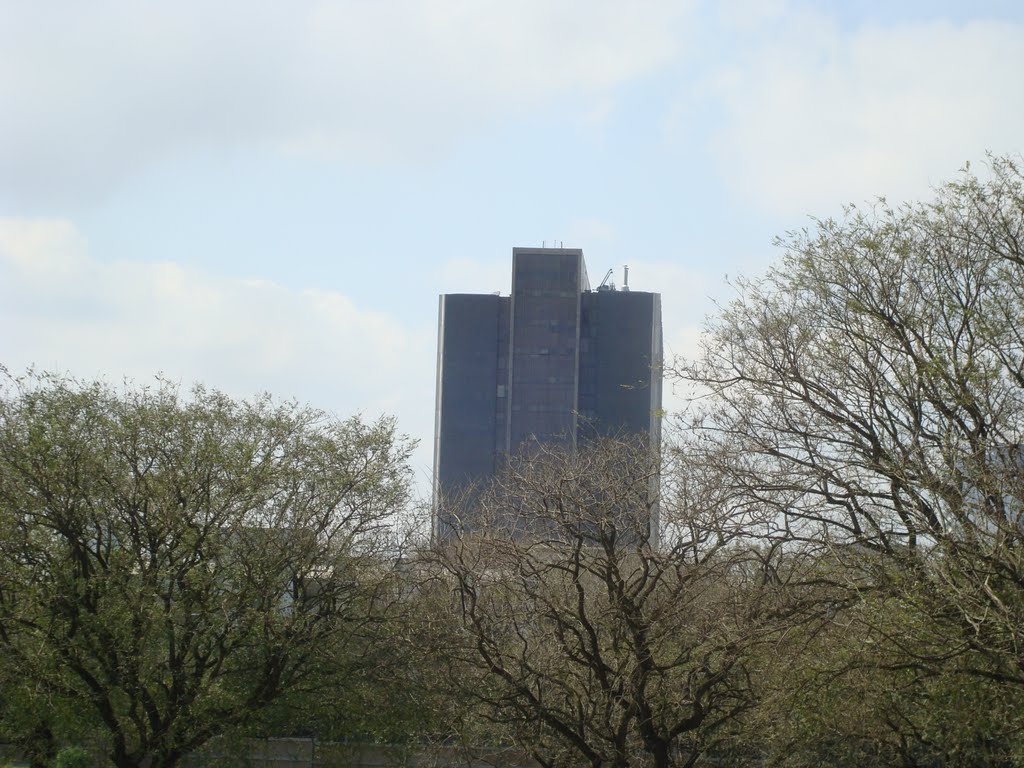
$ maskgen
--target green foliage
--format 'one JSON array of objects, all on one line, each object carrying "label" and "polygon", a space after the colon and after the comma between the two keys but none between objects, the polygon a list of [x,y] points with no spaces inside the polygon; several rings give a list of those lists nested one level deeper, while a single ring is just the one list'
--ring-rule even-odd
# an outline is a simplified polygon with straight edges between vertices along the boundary
[{"label": "green foliage", "polygon": [[910,600],[895,599],[883,593],[867,594],[832,620],[813,627],[796,628],[771,653],[754,661],[762,688],[760,706],[746,724],[746,731],[738,740],[761,751],[770,765],[793,767],[923,765],[962,766],[1015,766],[1023,744],[1015,688],[990,682],[969,673],[963,657],[954,653],[942,662],[926,654],[930,635],[949,633]]},{"label": "green foliage", "polygon": [[[937,190],[933,201],[891,208],[884,200],[867,209],[850,208],[842,218],[822,220],[781,240],[785,257],[763,279],[738,282],[736,300],[711,321],[700,358],[682,365],[680,373],[709,394],[695,403],[683,425],[703,451],[702,464],[720,468],[724,495],[759,511],[771,535],[817,560],[821,619],[789,634],[777,657],[763,658],[761,677],[772,681],[753,720],[774,761],[782,765],[1015,765],[1024,722],[1014,702],[1024,689],[1020,652],[1024,630],[1024,174],[1012,158],[993,158],[987,179],[969,173]],[[738,737],[756,743],[756,731]]]},{"label": "green foliage", "polygon": [[450,735],[442,724],[445,710],[453,703],[444,698],[444,687],[439,679],[439,660],[429,655],[428,650],[413,638],[419,631],[421,602],[406,596],[397,604],[364,641],[335,647],[305,684],[288,692],[273,705],[251,732],[256,735],[314,737],[320,740],[351,743],[400,744],[433,743]]},{"label": "green foliage", "polygon": [[[409,444],[395,434],[393,422],[338,421],[312,409],[262,398],[247,403],[196,387],[187,398],[170,384],[117,391],[107,385],[40,376],[8,381],[0,407],[0,646],[30,694],[40,724],[56,723],[63,712],[78,708],[117,766],[129,767],[145,757],[155,767],[168,766],[219,733],[250,727],[275,700],[310,682],[337,649],[365,642],[392,596],[382,585],[389,519],[406,501]],[[8,707],[3,726],[19,730]]]},{"label": "green foliage", "polygon": [[90,768],[93,764],[93,760],[88,751],[81,747],[75,746],[70,746],[62,749],[58,752],[54,761],[54,768]]}]

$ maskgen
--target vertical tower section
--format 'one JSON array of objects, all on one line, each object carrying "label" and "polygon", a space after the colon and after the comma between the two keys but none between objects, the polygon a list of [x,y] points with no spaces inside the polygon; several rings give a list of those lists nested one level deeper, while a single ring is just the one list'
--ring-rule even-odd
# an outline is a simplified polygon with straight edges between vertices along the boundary
[{"label": "vertical tower section", "polygon": [[513,253],[513,273],[507,390],[508,397],[506,451],[510,453],[533,441],[569,445],[574,445],[577,428],[581,293],[589,287],[582,249],[514,248]]},{"label": "vertical tower section", "polygon": [[580,436],[591,434],[610,436],[633,434],[647,435],[652,446],[659,446],[661,430],[663,349],[660,295],[655,293],[620,291],[584,292],[581,302],[581,325],[579,390]]},{"label": "vertical tower section", "polygon": [[[605,437],[632,439],[641,438],[641,442],[657,453],[661,442],[663,345],[660,294],[625,291],[598,291],[583,293],[581,301],[581,320],[578,440]],[[655,502],[646,521],[646,537],[655,543],[658,539],[660,526],[660,506]],[[659,497],[659,480],[652,477],[649,492],[651,500]]]},{"label": "vertical tower section", "polygon": [[449,504],[448,501],[472,494],[473,489],[490,480],[495,472],[496,448],[505,443],[505,432],[496,416],[505,410],[505,365],[499,366],[499,353],[507,345],[501,342],[508,337],[509,299],[494,295],[449,294],[439,298],[438,356],[435,425],[433,505],[438,512],[434,521],[434,535],[444,537],[455,521],[445,518],[469,503]]}]

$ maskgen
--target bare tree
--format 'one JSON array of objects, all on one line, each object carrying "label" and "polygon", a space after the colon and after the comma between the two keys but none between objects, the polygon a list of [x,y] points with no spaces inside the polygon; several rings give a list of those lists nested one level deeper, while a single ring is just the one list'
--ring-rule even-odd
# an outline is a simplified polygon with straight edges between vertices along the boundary
[{"label": "bare tree", "polygon": [[914,652],[937,662],[965,653],[962,670],[1018,687],[1024,680],[1024,476],[1024,191],[1021,171],[1011,158],[994,158],[987,180],[965,171],[959,180],[940,188],[931,202],[894,208],[881,201],[867,210],[850,208],[843,220],[824,220],[783,240],[784,258],[763,279],[738,282],[738,297],[711,322],[699,360],[679,365],[679,375],[699,385],[707,395],[689,415],[688,425],[708,447],[707,461],[719,461],[731,492],[775,509],[778,527],[861,569],[871,590],[889,585],[906,595],[911,584],[917,605],[946,629],[920,637]]},{"label": "bare tree", "polygon": [[[751,646],[768,635],[782,611],[779,580],[767,577],[774,557],[770,548],[749,547],[746,511],[726,504],[694,473],[680,483],[660,482],[663,466],[644,444],[602,439],[568,451],[538,444],[511,462],[494,485],[476,497],[483,524],[462,533],[434,551],[440,592],[448,594],[452,622],[445,634],[445,649],[462,675],[454,682],[481,704],[481,713],[546,767],[587,763],[593,766],[691,765],[723,729],[751,706],[754,699],[744,660]],[[648,536],[653,511],[660,507],[666,533],[659,546]]]}]

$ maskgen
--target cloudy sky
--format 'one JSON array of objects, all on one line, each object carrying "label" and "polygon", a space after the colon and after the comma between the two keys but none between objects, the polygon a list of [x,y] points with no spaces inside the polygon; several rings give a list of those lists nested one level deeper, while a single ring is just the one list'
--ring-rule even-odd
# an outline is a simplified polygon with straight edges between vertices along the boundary
[{"label": "cloudy sky", "polygon": [[424,441],[414,468],[425,485],[433,420],[437,294],[509,291],[512,246],[559,242],[584,249],[592,281],[629,263],[632,288],[662,292],[669,351],[682,355],[692,348],[705,315],[730,295],[725,275],[757,274],[778,255],[772,237],[876,196],[916,200],[968,162],[1024,150],[1024,5],[1017,0],[843,0],[811,2],[780,0],[295,0],[291,2],[94,0],[88,3],[0,0],[0,363],[16,374],[30,367],[143,382],[160,372],[186,385],[197,380],[239,396],[270,390],[337,413],[396,414],[404,431]]}]

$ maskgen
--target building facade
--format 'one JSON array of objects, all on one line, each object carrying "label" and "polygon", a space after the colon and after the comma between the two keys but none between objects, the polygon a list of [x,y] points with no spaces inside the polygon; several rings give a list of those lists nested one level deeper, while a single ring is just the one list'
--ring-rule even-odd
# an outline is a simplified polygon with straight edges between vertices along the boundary
[{"label": "building facade", "polygon": [[[534,440],[571,447],[589,435],[644,435],[656,450],[660,443],[662,338],[660,295],[603,285],[591,290],[582,250],[559,248],[513,248],[512,295],[447,294],[440,296],[434,460],[434,536],[446,539],[454,524],[447,502],[492,479],[506,457]],[[465,524],[466,513],[463,509],[459,524]]]}]

